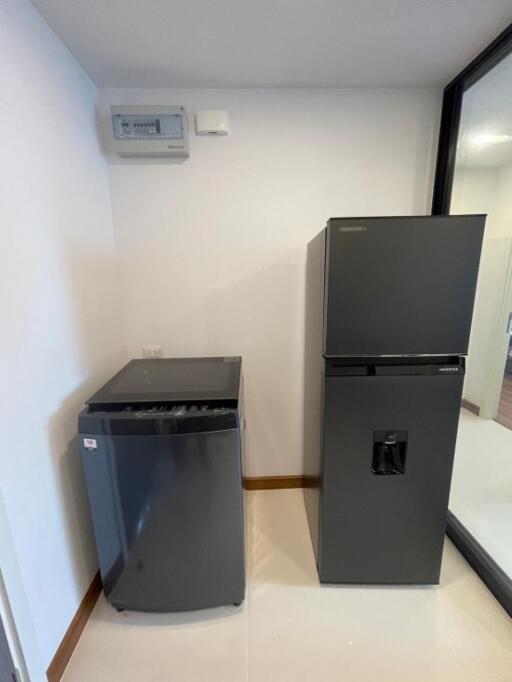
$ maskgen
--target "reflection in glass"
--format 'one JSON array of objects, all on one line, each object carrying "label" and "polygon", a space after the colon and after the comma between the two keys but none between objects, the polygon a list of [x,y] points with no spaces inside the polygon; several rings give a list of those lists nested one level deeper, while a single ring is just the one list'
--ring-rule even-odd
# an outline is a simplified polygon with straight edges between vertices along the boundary
[{"label": "reflection in glass", "polygon": [[451,205],[451,214],[488,213],[480,268],[456,454],[450,506],[452,512],[508,575],[512,577],[512,352],[510,323],[512,308],[512,55],[502,61],[464,94]]}]

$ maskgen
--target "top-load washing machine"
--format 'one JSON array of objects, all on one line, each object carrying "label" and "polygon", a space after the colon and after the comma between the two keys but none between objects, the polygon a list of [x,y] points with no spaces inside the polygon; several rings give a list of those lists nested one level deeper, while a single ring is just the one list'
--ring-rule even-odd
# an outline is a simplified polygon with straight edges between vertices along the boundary
[{"label": "top-load washing machine", "polygon": [[78,430],[104,591],[109,602],[119,610],[164,611],[182,611],[242,602],[245,589],[240,422],[241,418],[241,359],[237,357],[133,360],[87,401],[87,408],[79,415]]}]

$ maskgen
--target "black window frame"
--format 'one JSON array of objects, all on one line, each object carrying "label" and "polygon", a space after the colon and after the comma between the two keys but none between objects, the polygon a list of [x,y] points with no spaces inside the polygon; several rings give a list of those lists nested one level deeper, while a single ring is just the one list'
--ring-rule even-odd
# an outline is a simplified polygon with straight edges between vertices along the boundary
[{"label": "black window frame", "polygon": [[[431,213],[435,215],[449,214],[455,170],[456,155],[464,93],[512,52],[512,23],[504,31],[454,78],[444,87]],[[508,613],[512,616],[512,576],[508,576],[453,513],[448,512],[446,532],[448,536]]]},{"label": "black window frame", "polygon": [[512,52],[512,23],[502,33],[453,79],[444,88],[433,195],[431,211],[433,215],[449,214],[455,167],[456,152],[464,93]]}]

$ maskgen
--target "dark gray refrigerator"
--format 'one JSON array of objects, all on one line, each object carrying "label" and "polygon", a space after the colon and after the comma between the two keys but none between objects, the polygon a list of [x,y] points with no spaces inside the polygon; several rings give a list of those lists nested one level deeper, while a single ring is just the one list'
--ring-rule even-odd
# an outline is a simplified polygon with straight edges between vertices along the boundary
[{"label": "dark gray refrigerator", "polygon": [[420,584],[438,583],[455,445],[485,217],[481,215],[330,219],[326,228],[309,243],[307,254],[304,433],[305,503],[319,575],[321,582]]},{"label": "dark gray refrigerator", "polygon": [[103,586],[108,601],[119,610],[160,611],[184,611],[242,602],[245,589],[240,420],[241,408],[241,359],[236,357],[133,360],[87,401],[87,406],[79,416],[78,431]]}]

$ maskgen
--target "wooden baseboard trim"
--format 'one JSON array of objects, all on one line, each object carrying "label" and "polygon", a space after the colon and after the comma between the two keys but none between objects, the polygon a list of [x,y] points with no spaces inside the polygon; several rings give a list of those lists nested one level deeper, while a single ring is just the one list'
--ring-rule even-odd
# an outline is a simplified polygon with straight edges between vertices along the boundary
[{"label": "wooden baseboard trim", "polygon": [[256,477],[244,477],[244,488],[247,490],[268,490],[281,489],[304,488],[304,476],[298,475],[293,476],[278,476]]},{"label": "wooden baseboard trim", "polygon": [[479,416],[480,411],[480,407],[473,403],[463,398],[461,403],[462,407],[475,414],[475,415]]},{"label": "wooden baseboard trim", "polygon": [[47,670],[47,676],[48,682],[59,682],[62,676],[90,616],[98,598],[101,592],[102,586],[99,571],[95,576],[81,602],[53,658]]}]

